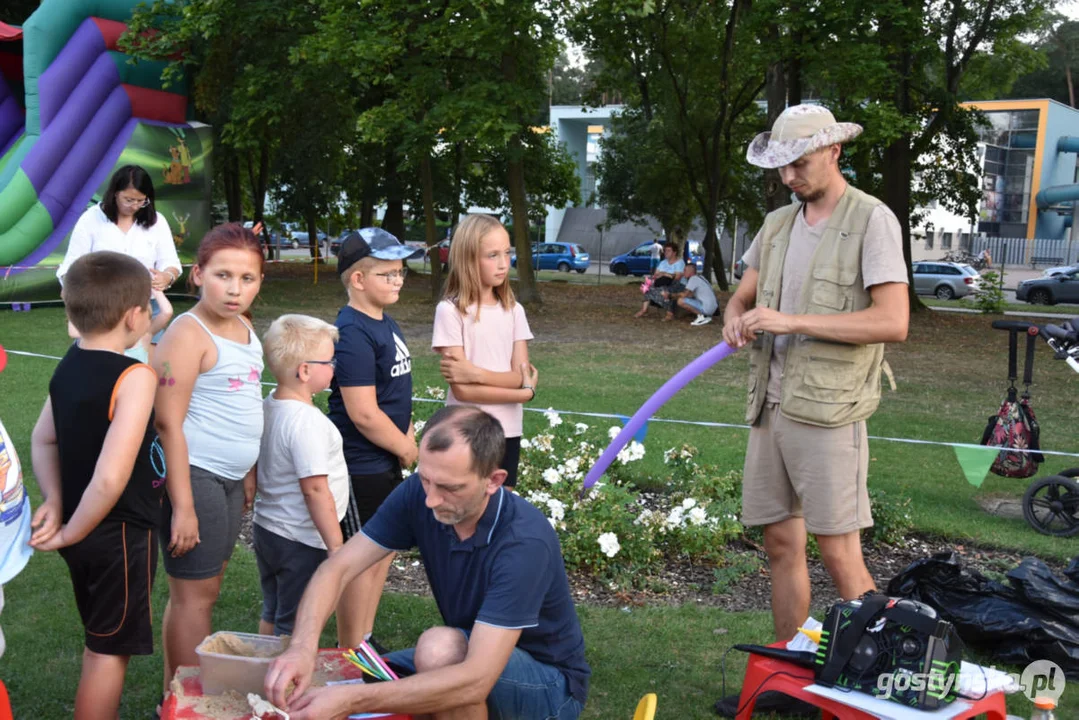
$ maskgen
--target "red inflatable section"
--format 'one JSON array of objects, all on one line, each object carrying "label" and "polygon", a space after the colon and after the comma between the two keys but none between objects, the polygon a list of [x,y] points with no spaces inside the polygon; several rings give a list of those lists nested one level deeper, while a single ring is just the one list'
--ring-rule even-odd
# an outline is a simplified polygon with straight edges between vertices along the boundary
[{"label": "red inflatable section", "polygon": [[129,98],[134,116],[167,123],[182,124],[186,122],[187,102],[186,96],[154,89],[145,88],[128,84],[121,84]]},{"label": "red inflatable section", "polygon": [[12,41],[21,39],[23,35],[21,28],[16,27],[0,22],[0,41]]},{"label": "red inflatable section", "polygon": [[127,28],[126,23],[95,17],[91,18],[99,30],[106,44],[107,49],[113,51],[118,51],[117,43],[120,37]]}]

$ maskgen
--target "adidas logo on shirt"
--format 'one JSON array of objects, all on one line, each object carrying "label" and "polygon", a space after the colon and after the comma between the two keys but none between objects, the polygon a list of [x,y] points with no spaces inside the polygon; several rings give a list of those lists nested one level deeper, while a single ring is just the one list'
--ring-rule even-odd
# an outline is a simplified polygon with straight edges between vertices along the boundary
[{"label": "adidas logo on shirt", "polygon": [[395,364],[391,371],[391,377],[400,377],[411,373],[411,359],[409,350],[403,340],[395,333],[393,334],[395,345]]}]

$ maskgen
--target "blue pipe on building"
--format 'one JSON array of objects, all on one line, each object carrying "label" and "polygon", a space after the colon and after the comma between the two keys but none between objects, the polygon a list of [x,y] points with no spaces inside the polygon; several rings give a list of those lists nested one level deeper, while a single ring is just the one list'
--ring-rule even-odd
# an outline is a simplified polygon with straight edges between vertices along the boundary
[{"label": "blue pipe on building", "polygon": [[[1079,184],[1055,186],[1042,189],[1036,196],[1036,204],[1039,209],[1044,209],[1056,204],[1071,201],[1079,201]],[[1079,136],[1063,136],[1058,139],[1057,148],[1057,153],[1079,153]]]}]

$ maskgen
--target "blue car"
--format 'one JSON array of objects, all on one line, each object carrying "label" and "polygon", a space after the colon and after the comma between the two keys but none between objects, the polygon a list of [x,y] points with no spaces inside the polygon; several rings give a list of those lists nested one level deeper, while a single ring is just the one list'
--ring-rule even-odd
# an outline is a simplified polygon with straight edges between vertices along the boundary
[{"label": "blue car", "polygon": [[[610,270],[613,274],[623,276],[628,275],[643,276],[651,273],[651,252],[652,242],[645,242],[628,252],[612,258],[609,265]],[[697,267],[698,271],[703,272],[703,258],[699,241],[690,241],[690,257]]]},{"label": "blue car", "polygon": [[[553,243],[534,243],[531,247],[533,268],[541,270],[557,270],[563,272],[574,270],[581,274],[585,273],[589,267],[590,261],[590,256],[581,246],[574,243],[560,242]],[[511,266],[516,267],[517,259],[515,255],[511,260]]]}]

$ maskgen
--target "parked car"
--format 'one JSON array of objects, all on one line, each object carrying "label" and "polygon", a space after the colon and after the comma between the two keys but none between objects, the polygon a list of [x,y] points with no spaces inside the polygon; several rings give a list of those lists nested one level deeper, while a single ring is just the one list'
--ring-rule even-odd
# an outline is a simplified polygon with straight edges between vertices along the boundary
[{"label": "parked car", "polygon": [[1054,277],[1060,275],[1068,274],[1079,271],[1079,265],[1069,265],[1065,266],[1059,266],[1047,268],[1043,272],[1043,277]]},{"label": "parked car", "polygon": [[976,291],[980,286],[981,278],[977,271],[969,265],[950,262],[934,262],[924,261],[914,263],[913,270],[915,293],[925,295],[935,295],[938,299],[945,300],[964,297]]},{"label": "parked car", "polygon": [[1016,291],[1016,299],[1038,305],[1052,305],[1059,302],[1074,303],[1079,302],[1079,268],[1071,268],[1071,272],[1056,275],[1052,277],[1045,277],[1022,281],[1018,285]]},{"label": "parked car", "polygon": [[[586,272],[590,264],[590,256],[579,244],[564,242],[555,242],[553,243],[533,243],[531,247],[532,253],[532,264],[535,269],[544,270],[558,270],[562,272],[569,272],[573,269],[582,274]],[[516,267],[518,258],[514,255],[511,259],[511,266]]]},{"label": "parked car", "polygon": [[[309,232],[297,231],[291,234],[291,239],[286,243],[283,240],[283,244],[289,244],[294,249],[301,247],[309,247],[310,243]],[[317,231],[317,241],[321,244],[326,240],[327,234],[322,231]]]},{"label": "parked car", "polygon": [[[616,275],[628,275],[643,276],[651,273],[651,248],[654,242],[645,242],[626,253],[618,255],[611,259],[609,266],[611,272]],[[702,249],[698,241],[690,240],[690,256],[699,271],[703,273],[703,260]]]}]

